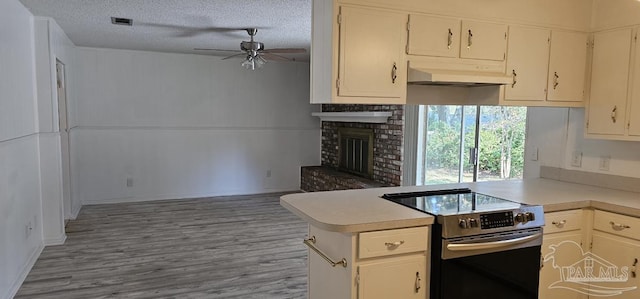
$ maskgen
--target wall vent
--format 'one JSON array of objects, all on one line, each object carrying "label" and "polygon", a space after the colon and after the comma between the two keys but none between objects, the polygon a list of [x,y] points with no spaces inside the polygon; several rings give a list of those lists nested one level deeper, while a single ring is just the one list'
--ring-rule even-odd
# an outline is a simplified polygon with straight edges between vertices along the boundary
[{"label": "wall vent", "polygon": [[111,17],[111,20],[112,24],[117,25],[132,26],[133,22],[132,19],[127,18]]}]

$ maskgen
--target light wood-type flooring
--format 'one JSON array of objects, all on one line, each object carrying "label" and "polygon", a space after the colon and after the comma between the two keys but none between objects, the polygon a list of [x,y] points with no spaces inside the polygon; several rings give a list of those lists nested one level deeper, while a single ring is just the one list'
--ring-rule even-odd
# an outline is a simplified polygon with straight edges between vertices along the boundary
[{"label": "light wood-type flooring", "polygon": [[64,245],[46,247],[15,298],[296,298],[306,298],[306,250],[303,241],[307,228],[305,223],[279,205],[279,194],[269,194],[195,199],[171,200],[137,203],[85,206],[77,219],[67,224],[67,240]]}]

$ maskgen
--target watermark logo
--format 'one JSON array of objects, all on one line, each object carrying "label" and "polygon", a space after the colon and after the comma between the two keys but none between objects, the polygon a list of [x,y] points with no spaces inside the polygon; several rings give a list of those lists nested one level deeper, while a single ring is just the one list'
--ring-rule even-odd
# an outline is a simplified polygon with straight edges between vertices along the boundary
[{"label": "watermark logo", "polygon": [[[544,256],[544,262],[552,261],[552,266],[560,272],[560,280],[550,284],[548,289],[567,289],[591,296],[602,297],[616,296],[628,291],[634,290],[638,286],[628,287],[614,287],[628,281],[630,271],[629,267],[625,266],[619,267],[604,259],[590,252],[585,253],[582,248],[578,243],[571,241],[563,241],[548,247],[552,251]],[[578,260],[567,261],[557,258],[561,253],[564,256],[578,257]]]}]

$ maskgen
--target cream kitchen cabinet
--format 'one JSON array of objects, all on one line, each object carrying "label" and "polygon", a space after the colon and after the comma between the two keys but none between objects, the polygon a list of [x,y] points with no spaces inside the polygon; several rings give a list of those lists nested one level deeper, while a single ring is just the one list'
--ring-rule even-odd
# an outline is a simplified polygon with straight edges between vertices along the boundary
[{"label": "cream kitchen cabinet", "polygon": [[312,46],[313,52],[311,64],[312,76],[311,103],[378,103],[403,104],[406,100],[406,88],[407,60],[405,56],[407,14],[387,10],[337,4],[330,1],[314,1],[314,29]]},{"label": "cream kitchen cabinet", "polygon": [[409,15],[409,22],[408,29],[409,33],[407,51],[408,55],[419,55],[458,58],[460,53],[460,37],[461,19],[453,18],[415,14]]},{"label": "cream kitchen cabinet", "polygon": [[519,26],[510,26],[509,33],[507,64],[507,73],[513,75],[513,83],[505,87],[505,102],[516,105],[578,107],[583,105],[585,85],[588,41],[587,33]]},{"label": "cream kitchen cabinet", "polygon": [[610,138],[614,139],[625,136],[625,121],[627,114],[627,105],[631,56],[633,37],[633,30],[629,28],[595,33],[594,38],[592,65],[591,92],[588,108],[587,121],[587,135],[591,137]]},{"label": "cream kitchen cabinet", "polygon": [[556,30],[552,30],[551,35],[551,50],[550,50],[547,100],[554,102],[578,102],[582,104],[585,93],[585,85],[587,58],[588,40],[587,33]]},{"label": "cream kitchen cabinet", "polygon": [[631,217],[604,211],[595,210],[593,220],[593,227],[591,247],[593,274],[602,281],[588,282],[596,286],[595,291],[611,292],[612,298],[630,299],[640,298],[640,278],[637,273],[638,263],[640,259],[640,218]]},{"label": "cream kitchen cabinet", "polygon": [[453,18],[415,14],[411,14],[409,20],[409,35],[407,51],[408,55],[418,55],[485,60],[505,61],[507,25],[495,23],[464,20]]},{"label": "cream kitchen cabinet", "polygon": [[[611,269],[612,275],[619,277],[623,281],[617,282],[608,281],[604,282],[593,282],[592,284],[600,286],[604,288],[635,288],[620,293],[610,298],[623,299],[635,299],[640,298],[640,278],[637,272],[639,268],[637,264],[640,257],[640,241],[621,237],[597,231],[593,231],[593,245],[591,252],[616,268]],[[594,270],[594,273],[599,273],[599,270]]]},{"label": "cream kitchen cabinet", "polygon": [[[428,239],[429,231],[428,227],[418,227],[357,233],[342,233],[326,231],[310,225],[309,230],[310,239],[306,241],[309,246],[309,299],[336,298],[367,299],[400,298],[427,298],[429,277],[427,261],[428,253]],[[333,267],[322,255],[335,262],[340,262]]]},{"label": "cream kitchen cabinet", "polygon": [[542,102],[546,99],[550,36],[550,30],[532,27],[510,26],[509,33],[507,63],[507,73],[513,77],[513,83],[505,87],[505,101],[533,101]]},{"label": "cream kitchen cabinet", "polygon": [[539,295],[540,299],[555,298],[581,299],[587,298],[587,296],[578,292],[561,288],[555,288],[551,287],[553,283],[561,280],[561,269],[554,268],[554,264],[565,262],[577,261],[581,259],[579,248],[580,250],[583,246],[585,237],[584,224],[583,210],[572,210],[567,211],[545,213],[545,223],[542,248],[542,256],[543,258],[552,253],[553,258],[549,258],[544,262],[540,272]]},{"label": "cream kitchen cabinet", "polygon": [[508,25],[503,24],[475,21],[463,20],[461,29],[460,58],[502,61],[506,60],[507,32]]},{"label": "cream kitchen cabinet", "polygon": [[628,118],[627,124],[628,128],[628,135],[632,137],[635,140],[640,140],[640,47],[637,46],[637,33],[640,29],[636,29],[633,40],[635,46],[635,50],[634,55],[635,59],[633,67],[632,88],[630,98]]}]

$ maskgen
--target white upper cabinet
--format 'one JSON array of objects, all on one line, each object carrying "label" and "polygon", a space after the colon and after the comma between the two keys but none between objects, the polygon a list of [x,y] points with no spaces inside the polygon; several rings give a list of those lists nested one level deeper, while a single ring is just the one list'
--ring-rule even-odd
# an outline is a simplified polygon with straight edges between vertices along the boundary
[{"label": "white upper cabinet", "polygon": [[476,59],[500,61],[504,61],[506,57],[507,32],[508,25],[494,23],[463,20],[461,29],[460,58]]},{"label": "white upper cabinet", "polygon": [[624,135],[627,100],[632,39],[632,29],[621,29],[612,31],[594,33],[594,43],[592,65],[591,92],[588,113],[587,134],[610,135]]},{"label": "white upper cabinet", "polygon": [[640,47],[637,46],[637,32],[633,40],[635,44],[635,62],[633,68],[632,84],[632,88],[630,100],[629,112],[628,117],[629,119],[627,123],[628,127],[628,134],[631,136],[640,137]]},{"label": "white upper cabinet", "polygon": [[505,99],[515,101],[544,101],[546,97],[549,51],[550,30],[546,29],[517,26],[510,26],[509,30],[507,64],[507,73],[513,77],[513,83],[505,87]]},{"label": "white upper cabinet", "polygon": [[460,31],[461,23],[460,19],[413,14],[409,16],[409,36],[407,49],[407,53],[411,55],[420,55],[458,58],[460,49]]},{"label": "white upper cabinet", "polygon": [[406,60],[404,52],[404,47],[406,40],[404,32],[407,20],[407,15],[388,11],[358,7],[342,6],[340,10],[339,37],[340,35],[339,60],[338,96],[397,98],[399,103],[404,102],[404,95],[406,91]]},{"label": "white upper cabinet", "polygon": [[547,99],[550,101],[569,102],[582,102],[584,97],[586,68],[587,60],[588,36],[586,33],[553,30],[551,34],[551,48],[549,64],[548,91]]},{"label": "white upper cabinet", "polygon": [[505,103],[533,106],[555,106],[570,107],[583,106],[586,75],[586,69],[588,45],[588,37],[587,33],[519,26],[510,26],[509,31],[507,62],[507,73],[513,75],[514,83],[505,87]]}]

